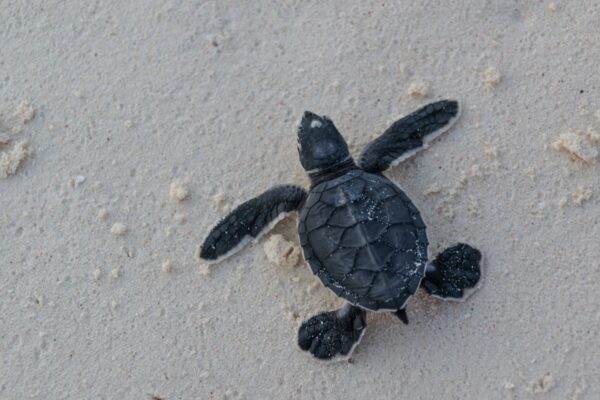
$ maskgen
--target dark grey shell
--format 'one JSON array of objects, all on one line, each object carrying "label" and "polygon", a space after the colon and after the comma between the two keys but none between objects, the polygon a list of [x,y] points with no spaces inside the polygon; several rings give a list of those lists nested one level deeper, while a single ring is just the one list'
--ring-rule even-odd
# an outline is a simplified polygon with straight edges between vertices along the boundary
[{"label": "dark grey shell", "polygon": [[352,304],[371,310],[397,310],[403,307],[409,297],[417,290],[424,275],[428,243],[425,225],[417,209],[403,191],[382,175],[368,173],[357,169],[331,180],[319,184],[312,188],[300,213],[298,230],[305,258],[312,270],[328,288]]}]

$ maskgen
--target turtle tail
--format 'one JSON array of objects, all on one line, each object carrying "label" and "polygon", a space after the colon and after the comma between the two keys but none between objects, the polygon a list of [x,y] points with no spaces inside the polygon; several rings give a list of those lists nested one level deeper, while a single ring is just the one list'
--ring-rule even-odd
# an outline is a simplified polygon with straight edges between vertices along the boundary
[{"label": "turtle tail", "polygon": [[426,275],[422,282],[422,286],[430,295],[449,300],[456,300],[461,301],[465,299],[473,292],[477,289],[482,275],[481,265],[483,256],[480,251],[466,244],[459,243],[445,250],[437,256],[435,260],[426,266]]}]

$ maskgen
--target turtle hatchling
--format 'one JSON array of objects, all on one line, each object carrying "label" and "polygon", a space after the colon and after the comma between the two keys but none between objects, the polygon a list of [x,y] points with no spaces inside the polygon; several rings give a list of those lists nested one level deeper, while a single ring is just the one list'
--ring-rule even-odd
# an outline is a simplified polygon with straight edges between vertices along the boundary
[{"label": "turtle hatchling", "polygon": [[434,297],[450,300],[464,300],[477,288],[480,280],[482,256],[478,250],[466,244],[459,243],[445,250],[428,263],[428,241],[425,224],[419,211],[403,190],[383,175],[384,171],[410,157],[452,126],[460,114],[459,103],[453,100],[442,100],[427,105],[393,123],[389,128],[365,147],[356,162],[349,152],[348,146],[330,118],[305,111],[298,127],[297,138],[300,162],[310,178],[311,185],[308,191],[296,185],[277,185],[236,208],[213,228],[200,248],[199,257],[209,263],[219,261],[235,253],[248,243],[256,240],[283,218],[294,211],[298,213],[298,233],[304,256],[312,271],[324,285],[346,301],[340,309],[320,313],[302,323],[297,334],[299,347],[320,359],[348,358],[365,333],[368,311],[392,313],[407,324],[406,306],[408,300],[420,287]]}]

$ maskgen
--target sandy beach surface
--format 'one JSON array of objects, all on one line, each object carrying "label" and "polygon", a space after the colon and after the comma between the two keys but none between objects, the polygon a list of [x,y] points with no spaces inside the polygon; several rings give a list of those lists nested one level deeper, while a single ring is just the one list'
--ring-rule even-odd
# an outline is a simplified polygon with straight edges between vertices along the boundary
[{"label": "sandy beach surface", "polygon": [[[600,399],[600,3],[596,1],[193,1],[4,1],[0,1],[0,399],[559,399]],[[470,243],[486,253],[486,277],[482,288],[464,303],[442,302],[419,292],[408,306],[409,326],[388,314],[369,314],[367,333],[349,362],[322,364],[297,348],[297,327],[308,317],[341,304],[300,261],[277,257],[272,249],[285,248],[288,256],[296,249],[295,215],[282,221],[256,244],[219,264],[206,266],[195,255],[212,224],[241,202],[277,183],[309,184],[297,157],[295,125],[305,109],[330,116],[348,141],[354,155],[395,120],[423,104],[442,98],[458,98],[465,108],[458,123],[423,152],[385,173],[414,200],[427,222],[432,256],[457,240]]]}]

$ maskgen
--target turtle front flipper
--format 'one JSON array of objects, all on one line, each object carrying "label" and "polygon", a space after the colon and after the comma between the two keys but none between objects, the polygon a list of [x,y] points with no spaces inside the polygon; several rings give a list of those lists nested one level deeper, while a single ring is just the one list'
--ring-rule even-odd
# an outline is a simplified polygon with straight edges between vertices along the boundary
[{"label": "turtle front flipper", "polygon": [[364,171],[375,173],[381,172],[397,164],[415,154],[420,150],[426,148],[431,141],[449,129],[458,118],[460,113],[459,103],[454,100],[442,100],[427,105],[393,123],[383,134],[368,144],[361,153],[358,164]]},{"label": "turtle front flipper", "polygon": [[335,358],[339,358],[344,359],[349,357],[356,346],[360,341],[366,329],[366,311],[347,303],[336,311],[322,313],[315,316],[304,322],[299,329],[298,336],[298,342],[299,346],[302,350],[309,351],[314,357],[324,360],[331,360]]},{"label": "turtle front flipper", "polygon": [[271,188],[260,195],[240,205],[214,227],[210,232],[200,248],[199,254],[200,258],[210,263],[217,262],[239,251],[245,244],[267,232],[279,221],[291,212],[298,209],[306,197],[306,192],[303,188],[293,185],[278,185]]},{"label": "turtle front flipper", "polygon": [[480,251],[466,244],[458,244],[447,249],[440,253],[432,263],[426,266],[426,274],[421,284],[424,289],[432,296],[448,300],[463,301],[473,293],[479,286],[482,274],[482,255]]}]

